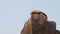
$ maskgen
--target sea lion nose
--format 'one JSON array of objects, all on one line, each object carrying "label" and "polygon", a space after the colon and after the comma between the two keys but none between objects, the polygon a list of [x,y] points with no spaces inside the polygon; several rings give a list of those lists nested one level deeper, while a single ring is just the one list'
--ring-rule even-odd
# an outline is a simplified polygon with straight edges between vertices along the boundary
[{"label": "sea lion nose", "polygon": [[35,14],[34,17],[34,19],[39,19],[39,15],[37,14]]}]

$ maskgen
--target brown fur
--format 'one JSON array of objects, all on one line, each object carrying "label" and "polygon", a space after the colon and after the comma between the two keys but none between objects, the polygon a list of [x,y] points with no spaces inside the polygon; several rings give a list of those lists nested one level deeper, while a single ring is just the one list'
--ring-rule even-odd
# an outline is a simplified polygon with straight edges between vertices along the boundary
[{"label": "brown fur", "polygon": [[[56,29],[56,23],[53,21],[49,21],[47,20],[47,16],[44,16],[44,14],[40,14],[40,18],[39,22],[34,23],[36,22],[31,19],[33,18],[28,19],[25,23],[24,27],[21,32],[21,34],[55,34],[55,32],[54,32]],[[37,11],[38,10],[34,11],[36,10],[31,11],[33,12],[36,11],[34,12],[39,12],[39,10]],[[32,17],[32,14],[31,15]],[[41,25],[41,23],[42,23],[42,24]]]}]

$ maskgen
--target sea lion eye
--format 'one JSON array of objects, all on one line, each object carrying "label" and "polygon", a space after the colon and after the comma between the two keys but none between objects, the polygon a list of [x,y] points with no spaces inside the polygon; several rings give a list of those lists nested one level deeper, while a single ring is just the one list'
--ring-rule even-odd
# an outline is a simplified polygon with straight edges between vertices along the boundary
[{"label": "sea lion eye", "polygon": [[32,12],[32,14],[36,14],[36,12]]},{"label": "sea lion eye", "polygon": [[40,14],[40,12],[32,12],[32,14]]}]

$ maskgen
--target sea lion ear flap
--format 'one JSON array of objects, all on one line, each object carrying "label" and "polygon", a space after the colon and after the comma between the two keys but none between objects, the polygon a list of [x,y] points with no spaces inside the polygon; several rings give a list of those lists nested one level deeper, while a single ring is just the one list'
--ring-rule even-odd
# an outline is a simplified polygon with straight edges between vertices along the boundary
[{"label": "sea lion ear flap", "polygon": [[44,14],[47,20],[49,18],[47,16],[44,12]]},{"label": "sea lion ear flap", "polygon": [[41,12],[39,13],[44,15],[46,19],[48,19],[47,15],[45,13]]},{"label": "sea lion ear flap", "polygon": [[48,19],[47,15],[45,14],[43,14],[47,17],[45,18]]},{"label": "sea lion ear flap", "polygon": [[47,15],[46,14],[46,19],[48,19]]}]

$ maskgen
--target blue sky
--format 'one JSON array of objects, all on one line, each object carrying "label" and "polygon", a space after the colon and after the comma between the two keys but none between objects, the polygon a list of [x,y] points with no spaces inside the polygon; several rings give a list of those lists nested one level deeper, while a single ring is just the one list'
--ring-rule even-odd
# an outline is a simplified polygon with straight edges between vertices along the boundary
[{"label": "blue sky", "polygon": [[59,31],[60,29],[60,22],[59,24],[60,20],[60,0],[0,0],[0,34],[19,34],[22,29],[25,22],[29,17],[29,15],[31,11],[32,10],[37,9],[41,10],[47,14],[48,18],[48,20],[50,20],[51,22],[51,20],[55,21],[57,25],[56,26]]}]

